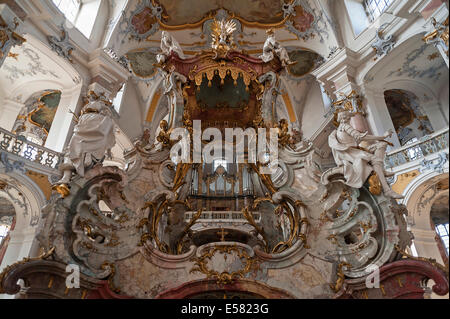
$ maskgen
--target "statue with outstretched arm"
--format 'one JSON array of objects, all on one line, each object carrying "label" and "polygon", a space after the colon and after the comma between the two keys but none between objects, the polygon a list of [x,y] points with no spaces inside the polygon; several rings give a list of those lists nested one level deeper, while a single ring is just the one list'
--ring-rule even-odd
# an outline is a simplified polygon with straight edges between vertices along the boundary
[{"label": "statue with outstretched arm", "polygon": [[[384,166],[384,160],[387,147],[390,143],[384,140],[392,135],[392,131],[388,131],[382,136],[369,135],[368,132],[361,133],[355,129],[350,125],[351,113],[347,111],[341,111],[338,115],[338,120],[339,124],[338,128],[331,133],[329,137],[329,142],[336,164],[342,169],[345,180],[345,184],[355,188],[361,188],[372,172],[376,173],[380,181],[385,195],[395,199],[404,198],[392,190],[388,184],[386,178],[394,175],[385,171]],[[362,141],[373,142],[366,148],[360,147]]]},{"label": "statue with outstretched arm", "polygon": [[60,185],[69,183],[73,172],[82,177],[85,175],[86,169],[94,164],[101,162],[104,158],[106,153],[111,158],[111,148],[115,145],[114,122],[111,116],[111,103],[101,96],[97,95],[93,92],[89,92],[89,102],[84,107],[74,129],[73,134],[66,149],[64,161],[59,168],[62,172],[64,176],[55,184]]}]

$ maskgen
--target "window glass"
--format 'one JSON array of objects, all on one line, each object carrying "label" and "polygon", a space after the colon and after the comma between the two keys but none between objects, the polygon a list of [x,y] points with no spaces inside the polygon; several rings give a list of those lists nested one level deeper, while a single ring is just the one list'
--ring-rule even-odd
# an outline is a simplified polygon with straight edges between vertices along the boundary
[{"label": "window glass", "polygon": [[81,4],[81,0],[52,0],[53,2],[58,8],[65,16],[70,22],[75,23],[75,21],[80,10]]},{"label": "window glass", "polygon": [[365,8],[368,14],[370,19],[373,21],[377,18],[392,4],[394,0],[365,0]]},{"label": "window glass", "polygon": [[82,0],[52,0],[55,5],[62,13],[66,18],[69,21],[87,38],[90,39],[93,28],[100,8],[101,0],[90,1]]},{"label": "window glass", "polygon": [[1,244],[2,243],[4,239],[7,235],[9,231],[10,227],[9,225],[1,224],[0,225],[0,246]]},{"label": "window glass", "polygon": [[447,256],[449,253],[449,223],[445,223],[447,224],[441,224],[436,226],[436,231],[440,237],[443,243],[446,250]]}]

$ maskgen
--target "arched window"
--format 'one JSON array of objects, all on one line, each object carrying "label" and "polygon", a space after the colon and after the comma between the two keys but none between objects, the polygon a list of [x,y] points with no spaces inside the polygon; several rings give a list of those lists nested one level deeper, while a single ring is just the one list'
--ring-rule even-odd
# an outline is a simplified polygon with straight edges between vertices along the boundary
[{"label": "arched window", "polygon": [[364,2],[364,6],[369,17],[371,21],[373,21],[379,17],[383,12],[387,10],[390,5],[395,1],[393,0],[365,0]]},{"label": "arched window", "polygon": [[9,232],[14,228],[15,218],[15,210],[13,206],[9,201],[2,197],[0,197],[0,264],[1,264],[7,248],[9,240]]}]

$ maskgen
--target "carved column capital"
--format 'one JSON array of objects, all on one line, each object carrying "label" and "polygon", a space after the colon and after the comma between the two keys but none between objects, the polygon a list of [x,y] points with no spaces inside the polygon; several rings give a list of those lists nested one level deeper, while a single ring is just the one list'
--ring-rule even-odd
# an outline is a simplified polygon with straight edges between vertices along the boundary
[{"label": "carved column capital", "polygon": [[19,35],[20,25],[21,21],[11,9],[5,4],[0,4],[0,67],[8,55],[10,50],[13,46],[20,45],[26,41],[23,37]]}]

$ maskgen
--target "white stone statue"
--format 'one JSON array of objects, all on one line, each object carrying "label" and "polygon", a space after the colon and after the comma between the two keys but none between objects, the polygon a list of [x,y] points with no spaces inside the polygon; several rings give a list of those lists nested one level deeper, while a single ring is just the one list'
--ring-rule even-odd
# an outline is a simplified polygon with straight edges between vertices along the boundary
[{"label": "white stone statue", "polygon": [[[386,149],[389,143],[384,140],[392,135],[392,131],[388,131],[382,136],[378,136],[368,135],[367,132],[363,133],[356,130],[350,125],[350,121],[352,114],[348,111],[341,111],[338,115],[338,120],[339,124],[338,128],[331,133],[329,137],[329,143],[336,163],[342,170],[345,180],[346,185],[356,188],[361,188],[362,186],[373,171],[376,173],[381,183],[384,194],[389,197],[396,199],[404,198],[402,196],[394,192],[389,186],[386,180],[386,176],[389,177],[394,174],[384,171],[384,161]],[[374,142],[366,149],[359,146],[362,141]]]},{"label": "white stone statue", "polygon": [[287,50],[283,47],[280,44],[275,38],[273,30],[270,29],[266,32],[268,36],[264,44],[263,49],[263,54],[259,56],[263,61],[267,63],[273,59],[276,54],[282,63],[283,67],[287,67],[288,66],[297,63],[291,61],[288,54]]},{"label": "white stone statue", "polygon": [[157,55],[157,62],[160,63],[165,62],[166,58],[172,53],[170,52],[176,52],[180,59],[185,59],[185,56],[177,40],[166,31],[162,31],[161,45],[160,46],[162,53]]},{"label": "white stone statue", "polygon": [[111,103],[102,96],[100,96],[91,91],[88,95],[89,102],[85,105],[74,129],[73,135],[66,149],[64,163],[60,165],[59,169],[63,172],[63,177],[55,184],[66,184],[70,181],[73,170],[80,176],[84,176],[86,168],[100,161],[105,157],[105,152],[111,158],[111,149],[115,144],[114,123],[111,117]]}]

